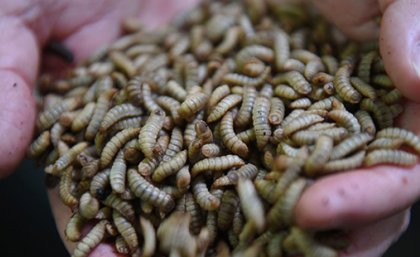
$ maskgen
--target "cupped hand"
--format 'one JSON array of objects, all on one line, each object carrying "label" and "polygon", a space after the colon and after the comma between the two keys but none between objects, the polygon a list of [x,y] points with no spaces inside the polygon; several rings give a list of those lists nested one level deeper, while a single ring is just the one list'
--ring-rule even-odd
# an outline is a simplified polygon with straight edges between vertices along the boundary
[{"label": "cupped hand", "polygon": [[[295,210],[297,224],[304,227],[321,229],[342,228],[349,230],[351,246],[339,256],[346,257],[380,257],[387,249],[402,233],[407,228],[409,220],[409,207],[420,198],[420,164],[409,169],[387,166],[380,166],[368,169],[362,169],[326,177],[316,182],[304,192]],[[333,22],[352,38],[358,40],[370,40],[379,38],[380,50],[387,72],[397,86],[408,99],[405,104],[405,111],[397,124],[420,135],[420,124],[419,120],[420,108],[420,75],[420,17],[417,13],[420,9],[420,1],[364,0],[349,1],[343,0],[313,0],[314,4],[318,7],[325,16]],[[375,18],[383,14],[380,26],[376,23]]]}]

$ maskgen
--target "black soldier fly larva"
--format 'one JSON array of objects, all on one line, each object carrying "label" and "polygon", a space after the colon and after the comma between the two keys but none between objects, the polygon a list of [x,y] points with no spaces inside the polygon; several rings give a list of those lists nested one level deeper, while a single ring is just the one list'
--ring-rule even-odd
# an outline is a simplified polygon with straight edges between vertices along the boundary
[{"label": "black soldier fly larva", "polygon": [[[110,243],[118,253],[133,256],[174,256],[183,257],[206,256],[310,256],[337,257],[342,249],[319,240],[317,231],[305,231],[294,224],[293,209],[305,189],[320,177],[376,165],[395,165],[410,168],[417,164],[420,151],[420,138],[417,134],[394,126],[394,119],[404,112],[404,97],[386,73],[377,44],[354,43],[346,39],[316,14],[297,3],[277,4],[273,1],[205,1],[164,27],[149,31],[133,19],[122,22],[125,35],[61,77],[43,73],[39,83],[44,98],[36,124],[36,133],[27,155],[38,159],[46,165],[45,173],[59,182],[59,195],[72,213],[65,231],[67,240],[77,243],[73,256],[88,256],[91,250],[102,242]],[[85,232],[84,226],[92,224],[90,231]],[[339,242],[340,238],[334,237],[332,242]]]}]

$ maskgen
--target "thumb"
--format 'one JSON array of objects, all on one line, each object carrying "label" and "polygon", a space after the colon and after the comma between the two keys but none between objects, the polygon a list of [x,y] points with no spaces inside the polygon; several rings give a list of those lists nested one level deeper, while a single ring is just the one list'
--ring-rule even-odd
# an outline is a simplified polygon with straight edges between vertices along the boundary
[{"label": "thumb", "polygon": [[420,8],[420,1],[397,1],[381,0],[380,4],[383,14],[380,35],[380,46],[381,54],[383,58],[386,70],[393,81],[406,97],[417,102],[420,102],[420,15],[418,15]]}]

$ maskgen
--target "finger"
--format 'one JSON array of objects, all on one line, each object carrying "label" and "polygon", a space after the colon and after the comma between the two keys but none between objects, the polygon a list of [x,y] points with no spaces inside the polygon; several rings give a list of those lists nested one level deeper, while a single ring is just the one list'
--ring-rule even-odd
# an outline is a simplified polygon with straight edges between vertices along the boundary
[{"label": "finger", "polygon": [[385,251],[396,241],[407,228],[410,220],[410,211],[406,210],[388,218],[379,221],[362,228],[356,230],[349,235],[349,239],[351,243],[349,247],[339,257],[367,257],[382,256]]},{"label": "finger", "polygon": [[0,178],[10,174],[24,157],[27,147],[31,140],[33,127],[35,116],[35,107],[34,100],[32,96],[32,88],[37,72],[37,67],[39,59],[39,54],[36,39],[32,33],[19,19],[11,17],[2,17],[0,21],[0,84],[1,91],[0,98]]},{"label": "finger", "polygon": [[379,27],[374,18],[380,14],[380,10],[378,5],[377,0],[356,0],[352,1],[342,0],[313,0],[313,2],[318,9],[322,12],[325,17],[334,23],[345,33],[353,39],[362,41],[365,40],[372,40],[377,38],[379,33]]},{"label": "finger", "polygon": [[389,216],[408,208],[414,202],[415,202],[420,194],[420,164],[411,168],[407,168],[387,166],[378,166],[373,168],[357,170],[326,177],[316,182],[305,191],[298,203],[295,210],[296,220],[299,225],[312,228],[331,228],[360,226]]},{"label": "finger", "polygon": [[420,101],[420,17],[418,13],[420,9],[420,1],[381,1],[384,11],[381,27],[380,38],[380,46],[381,54],[384,60],[385,67],[391,78],[405,96],[412,100]]},{"label": "finger", "polygon": [[[64,232],[68,222],[72,214],[70,208],[64,205],[61,200],[59,194],[58,190],[58,186],[53,189],[48,189],[48,195],[51,208],[55,221],[58,232],[67,250],[71,253],[73,252],[77,244],[73,242],[68,241],[65,237]],[[102,243],[93,249],[94,250],[90,253],[89,257],[98,257],[102,256],[111,257],[122,257],[127,256],[119,253],[118,253],[113,245],[106,243]],[[88,230],[85,232],[88,233]]]}]

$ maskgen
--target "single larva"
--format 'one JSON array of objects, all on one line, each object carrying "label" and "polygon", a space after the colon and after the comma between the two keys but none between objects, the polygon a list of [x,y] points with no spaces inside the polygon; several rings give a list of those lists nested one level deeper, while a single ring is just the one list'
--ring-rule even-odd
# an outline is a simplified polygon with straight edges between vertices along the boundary
[{"label": "single larva", "polygon": [[309,156],[305,163],[304,168],[305,172],[310,176],[312,176],[316,174],[322,170],[324,165],[325,165],[330,158],[330,157],[333,152],[333,139],[330,137],[325,135],[321,135],[316,142],[315,147],[315,148]]},{"label": "single larva", "polygon": [[152,96],[152,90],[150,85],[149,84],[149,83],[144,82],[142,85],[141,90],[142,88],[142,101],[143,105],[147,111],[151,113],[160,110],[162,110],[158,104],[157,104]]},{"label": "single larva", "polygon": [[207,104],[208,108],[212,108],[224,98],[230,94],[230,90],[229,86],[225,85],[220,85],[222,86],[217,87],[212,93]]},{"label": "single larva", "polygon": [[160,110],[158,110],[151,113],[145,124],[141,129],[138,135],[139,140],[138,145],[140,149],[146,157],[151,158],[153,155],[155,149],[156,141],[158,134],[162,127],[164,122],[165,116],[166,116],[164,112]]},{"label": "single larva", "polygon": [[368,145],[368,150],[383,149],[398,149],[403,145],[404,141],[403,139],[397,138],[377,138]]},{"label": "single larva", "polygon": [[78,114],[74,119],[72,122],[71,127],[71,128],[73,132],[77,132],[81,130],[86,127],[89,123],[92,116],[94,112],[96,105],[96,104],[92,102],[87,104],[86,104],[82,111],[78,113]]},{"label": "single larva", "polygon": [[361,109],[372,113],[375,121],[379,128],[382,129],[393,126],[393,120],[391,112],[389,110],[388,106],[381,101],[368,99],[366,98],[361,101],[360,106]]},{"label": "single larva", "polygon": [[305,68],[305,64],[302,62],[296,59],[291,58],[287,60],[286,60],[283,66],[283,70],[286,71],[296,71],[302,73],[304,72]]},{"label": "single larva", "polygon": [[69,128],[71,125],[76,116],[80,113],[80,110],[75,110],[77,111],[71,111],[63,112],[60,116],[59,121],[58,119],[58,124],[59,124],[65,128]]},{"label": "single larva", "polygon": [[100,204],[99,206],[99,201],[95,198],[88,192],[86,192],[80,197],[79,208],[79,212],[81,216],[89,220],[89,219],[93,219],[97,214],[99,210]]},{"label": "single larva", "polygon": [[182,168],[185,164],[187,160],[187,151],[185,150],[180,152],[179,152],[172,157],[172,159],[167,162],[164,162],[158,166],[154,172],[153,171],[152,180],[155,182],[160,182],[162,181],[169,176],[173,175],[174,174]]},{"label": "single larva", "polygon": [[286,125],[284,127],[284,134],[285,136],[289,136],[293,134],[295,132],[303,129],[309,127],[309,126],[323,121],[325,119],[324,118],[316,114],[302,114],[291,121]]},{"label": "single larva", "polygon": [[420,153],[420,140],[419,136],[418,136],[412,132],[409,131],[401,128],[388,128],[380,130],[377,134],[377,138],[387,138],[398,139],[402,139],[406,145],[410,146],[418,153]]},{"label": "single larva", "polygon": [[[161,154],[156,154],[151,158],[144,158],[138,165],[138,171],[141,175],[145,177],[149,177],[152,173],[155,168],[159,165],[159,163],[163,158]],[[157,144],[155,145],[159,145],[160,149],[162,149],[162,152],[166,151],[168,147],[169,143],[169,136],[165,135],[163,135],[157,139]]]},{"label": "single larva", "polygon": [[60,197],[65,205],[72,207],[76,206],[79,202],[79,201],[72,193],[71,189],[73,169],[72,167],[69,167],[64,170],[63,169],[63,174],[61,176],[60,180],[59,193]]},{"label": "single larva", "polygon": [[233,153],[238,155],[242,157],[246,157],[247,156],[249,151],[247,145],[241,141],[239,139],[234,131],[233,126],[233,119],[232,114],[231,112],[227,112],[223,117],[221,121],[220,131],[224,145]]},{"label": "single larva", "polygon": [[266,62],[270,62],[273,60],[274,56],[273,50],[264,46],[258,45],[252,45],[241,49],[237,54],[236,57],[236,63],[238,67],[238,70],[242,70],[243,67],[249,59],[251,59],[256,58]]},{"label": "single larva", "polygon": [[144,239],[144,244],[143,244],[141,256],[147,257],[151,257],[155,253],[156,245],[156,233],[155,229],[150,221],[143,217],[140,217],[140,225]]},{"label": "single larva", "polygon": [[36,125],[39,130],[39,131],[43,131],[49,128],[60,118],[61,114],[67,111],[71,111],[77,108],[81,105],[82,101],[81,98],[77,97],[73,97],[64,100],[51,107],[50,108],[45,110],[40,114],[38,119]]},{"label": "single larva", "polygon": [[299,131],[293,134],[291,137],[292,140],[299,145],[309,145],[314,144],[318,137],[322,134],[328,135],[329,136],[333,138],[334,142],[338,142],[342,140],[348,136],[349,132],[345,128],[337,127],[339,128],[334,128],[322,130],[323,131],[303,130]]},{"label": "single larva", "polygon": [[237,189],[243,211],[247,219],[252,221],[256,227],[257,231],[262,231],[265,225],[265,220],[264,209],[263,204],[258,196],[254,186],[252,182],[248,179],[244,179],[240,178],[238,182]]},{"label": "single larva", "polygon": [[250,144],[249,143],[256,140],[256,137],[255,132],[253,128],[246,130],[241,132],[237,134],[237,136],[240,140],[246,144]]},{"label": "single larva", "polygon": [[331,110],[333,107],[333,102],[338,99],[332,95],[331,97],[325,98],[316,102],[315,102],[307,109],[310,110],[314,110],[318,109],[325,110]]},{"label": "single larva", "polygon": [[92,179],[90,186],[90,193],[95,197],[101,200],[105,199],[107,191],[107,188],[109,184],[109,181],[110,169],[106,169],[96,174]]},{"label": "single larva", "polygon": [[350,65],[344,65],[339,68],[336,73],[334,79],[334,84],[336,91],[341,98],[345,101],[352,103],[358,103],[360,102],[362,97],[360,93],[355,89],[352,86],[350,82],[350,76],[352,68],[352,66]]},{"label": "single larva", "polygon": [[116,237],[115,242],[115,247],[118,253],[125,254],[129,254],[130,251],[127,244],[124,239],[121,235],[120,235]]},{"label": "single larva", "polygon": [[105,229],[106,223],[107,225],[109,221],[105,220],[100,220],[89,232],[76,246],[72,255],[72,257],[85,257],[104,239],[105,235]]},{"label": "single larva", "polygon": [[162,161],[165,162],[169,161],[174,157],[176,153],[180,152],[183,146],[183,136],[181,131],[179,128],[175,127],[172,131],[170,141],[164,154],[162,158]]},{"label": "single larva", "polygon": [[364,165],[369,166],[371,166],[379,164],[392,164],[402,166],[412,166],[416,164],[418,160],[417,156],[413,154],[399,150],[385,149],[381,149],[377,150],[374,150],[368,153],[365,158],[364,163]]},{"label": "single larva", "polygon": [[187,95],[186,99],[182,102],[180,107],[177,110],[179,114],[182,118],[187,119],[191,118],[194,114],[198,112],[204,108],[208,100],[208,96],[205,93],[201,92],[197,92],[192,94]]},{"label": "single larva", "polygon": [[86,142],[81,142],[77,144],[76,144],[62,155],[60,155],[60,157],[54,164],[54,173],[58,173],[58,172],[62,171],[71,165],[71,164],[83,150],[87,147],[88,147],[88,143]]},{"label": "single larva", "polygon": [[236,211],[239,205],[239,199],[235,192],[231,190],[226,190],[223,194],[222,198],[221,199],[220,207],[217,213],[217,225],[220,230],[224,231],[228,230],[233,222],[233,219]]},{"label": "single larva", "polygon": [[187,194],[186,192],[185,207],[185,211],[190,214],[191,218],[190,226],[189,227],[192,234],[197,235],[204,224],[204,219],[202,210],[198,203],[195,199],[193,195],[193,194],[188,192]]},{"label": "single larva", "polygon": [[254,179],[258,172],[258,170],[256,166],[252,164],[246,164],[237,169],[233,169],[227,173],[228,174],[217,179],[213,182],[212,187],[217,188],[215,187],[220,187],[232,185],[236,185],[238,183],[239,179]]},{"label": "single larva", "polygon": [[117,193],[123,193],[125,190],[126,173],[127,165],[124,158],[124,154],[123,150],[120,150],[116,156],[111,168],[110,177],[110,182],[112,190],[116,192]]},{"label": "single larva", "polygon": [[372,99],[375,99],[377,96],[376,90],[375,89],[360,78],[358,77],[352,77],[351,76],[350,81],[352,85],[359,93],[365,97]]},{"label": "single larva", "polygon": [[134,253],[137,250],[139,243],[138,237],[135,229],[133,225],[117,211],[113,210],[112,216],[113,222],[117,229],[127,244],[130,250],[130,252]]},{"label": "single larva", "polygon": [[233,27],[232,27],[227,30],[223,40],[215,49],[215,51],[223,55],[229,53],[238,44],[241,34],[243,33],[241,27],[237,26]]},{"label": "single larva", "polygon": [[244,165],[245,163],[241,158],[235,155],[227,155],[223,156],[217,157],[202,159],[204,160],[199,161],[192,166],[191,173],[193,177],[197,176],[199,174],[208,170],[215,171],[225,170],[230,168]]},{"label": "single larva", "polygon": [[320,59],[319,58],[317,55],[305,49],[296,49],[291,52],[291,58],[293,58],[301,61],[305,63],[306,64],[311,61],[316,60]]},{"label": "single larva", "polygon": [[275,227],[279,227],[286,224],[290,225],[293,221],[293,210],[298,201],[301,194],[307,185],[307,181],[303,178],[299,178],[292,182],[285,192],[283,196],[278,199],[270,210],[267,215],[267,221],[270,225]]},{"label": "single larva", "polygon": [[128,104],[123,104],[115,106],[108,111],[104,117],[99,128],[100,131],[104,132],[106,131],[113,125],[117,122],[124,119],[133,117],[138,116],[139,116],[143,113],[141,109],[132,105],[133,104],[126,103]]},{"label": "single larva", "polygon": [[325,70],[325,67],[320,59],[316,59],[310,61],[306,64],[305,69],[303,73],[305,77],[308,81],[311,81],[312,79],[317,73],[322,72]]},{"label": "single larva", "polygon": [[174,201],[171,196],[160,190],[156,187],[146,180],[133,169],[128,169],[128,184],[131,189],[136,196],[145,201],[150,202],[154,206],[161,208],[165,212],[172,210],[175,206]]},{"label": "single larva", "polygon": [[208,211],[212,211],[218,209],[220,204],[220,200],[216,197],[210,193],[204,180],[203,177],[199,176],[194,179],[194,180],[192,184],[192,190],[194,197],[201,208]]},{"label": "single larva", "polygon": [[244,127],[250,123],[251,122],[252,114],[252,110],[257,96],[257,92],[255,88],[256,87],[246,86],[245,85],[244,90],[242,104],[236,116],[234,121],[234,125],[237,127]]},{"label": "single larva", "polygon": [[183,167],[176,173],[176,175],[175,182],[178,189],[182,191],[184,191],[189,188],[191,181],[191,176],[188,165]]},{"label": "single larva", "polygon": [[70,218],[68,222],[64,231],[64,234],[67,240],[69,240],[73,242],[79,241],[82,234],[82,230],[84,225],[86,221],[79,212],[75,212]]},{"label": "single larva", "polygon": [[101,123],[103,119],[111,105],[111,99],[113,95],[117,92],[113,89],[106,91],[102,94],[100,95],[96,104],[94,112],[86,129],[85,136],[86,140],[92,140],[95,136],[99,129]]},{"label": "single larva", "polygon": [[372,136],[376,134],[376,127],[374,123],[372,118],[369,113],[363,110],[360,110],[355,113],[355,117],[356,117],[361,127],[361,132],[370,134]]},{"label": "single larva", "polygon": [[143,100],[142,91],[141,84],[142,86],[143,80],[141,77],[135,76],[137,77],[132,77],[128,82],[127,86],[125,88],[126,93],[129,101],[134,105],[136,106],[140,106]]},{"label": "single larva", "polygon": [[119,121],[112,126],[110,130],[110,134],[115,134],[120,131],[129,128],[136,128],[141,127],[145,120],[145,118],[141,117],[133,117],[135,118],[130,118]]},{"label": "single larva", "polygon": [[329,118],[335,121],[339,125],[345,128],[352,134],[360,133],[361,129],[361,127],[356,117],[351,113],[345,110],[333,110],[329,112],[328,113],[328,118]]},{"label": "single larva", "polygon": [[49,131],[45,131],[40,135],[39,135],[37,139],[35,139],[29,147],[28,152],[28,156],[32,158],[37,157],[41,155],[47,150],[51,143],[50,138],[51,138],[51,134]]},{"label": "single larva", "polygon": [[[327,85],[327,84],[330,85],[334,78],[335,77],[327,73],[323,72],[317,72],[317,73],[313,75],[311,79],[311,83],[312,83],[318,86]],[[332,94],[331,91],[330,94]]]},{"label": "single larva", "polygon": [[115,156],[125,143],[134,138],[139,134],[140,128],[129,128],[119,132],[109,140],[106,144],[101,153],[100,160],[100,166],[103,168],[109,165]]},{"label": "single larva", "polygon": [[278,125],[282,122],[285,115],[285,107],[283,102],[280,98],[274,97],[272,99],[271,97],[270,111],[268,117],[270,124],[274,125]]},{"label": "single larva", "polygon": [[252,77],[256,77],[261,75],[264,71],[266,67],[266,65],[261,61],[257,59],[251,59],[247,61],[247,62],[244,66],[242,71],[244,75]]},{"label": "single larva", "polygon": [[357,74],[360,79],[365,82],[368,83],[370,82],[371,72],[371,68],[374,61],[378,54],[376,51],[372,51],[362,56],[358,67],[358,71]]},{"label": "single larva", "polygon": [[170,114],[176,124],[180,124],[181,122],[181,118],[178,113],[177,110],[179,108],[180,104],[177,100],[171,97],[167,96],[158,96],[160,97],[156,98],[156,103],[160,106],[166,111]]},{"label": "single larva", "polygon": [[236,85],[247,86],[246,85],[254,87],[258,87],[264,84],[270,75],[271,69],[270,67],[266,67],[262,73],[257,77],[251,77],[244,75],[236,73],[229,73],[223,76],[223,82],[230,84]]},{"label": "single larva", "polygon": [[201,120],[198,120],[195,124],[195,128],[196,134],[198,139],[201,140],[203,144],[213,143],[213,135],[211,130],[207,123]]},{"label": "single larva", "polygon": [[346,158],[331,160],[324,165],[322,169],[321,174],[325,174],[342,171],[347,170],[355,169],[361,166],[365,157],[366,151],[360,151]]},{"label": "single larva", "polygon": [[292,100],[298,99],[300,96],[300,94],[295,91],[292,87],[286,85],[280,84],[274,88],[274,94],[279,97],[287,99]]},{"label": "single larva", "polygon": [[275,32],[274,41],[274,46],[273,44],[274,52],[275,66],[277,71],[282,71],[284,67],[285,62],[289,59],[290,55],[290,51],[289,40],[288,36],[284,31],[280,30],[279,30]]},{"label": "single larva", "polygon": [[362,147],[367,145],[369,141],[373,140],[373,136],[367,133],[361,133],[359,134],[355,134],[345,139],[337,145],[334,148],[332,154],[331,152],[330,160],[335,160],[344,157],[350,153]]},{"label": "single larva", "polygon": [[242,96],[235,94],[231,94],[222,99],[212,110],[209,114],[207,118],[207,122],[210,123],[214,122],[221,118],[231,109],[237,105],[242,101]]},{"label": "single larva", "polygon": [[381,98],[381,99],[384,103],[389,105],[390,104],[395,104],[400,102],[403,96],[401,92],[396,88],[395,88],[388,93],[382,97]]},{"label": "single larva", "polygon": [[387,75],[383,74],[376,74],[378,75],[374,75],[371,80],[372,83],[381,87],[389,89],[393,89],[394,87],[394,85],[390,78]]},{"label": "single larva", "polygon": [[274,78],[273,79],[273,83],[276,84],[287,83],[295,90],[300,94],[305,95],[309,94],[312,90],[312,87],[302,74],[296,71],[289,71],[289,72],[282,74],[278,75]]},{"label": "single larva", "polygon": [[301,98],[293,101],[289,103],[288,107],[292,109],[306,109],[310,107],[312,103],[310,99],[305,97],[306,98]]},{"label": "single larva", "polygon": [[117,211],[123,215],[126,219],[130,221],[134,221],[135,217],[135,213],[133,205],[129,202],[128,201],[124,201],[121,197],[115,194],[110,194],[103,202],[104,205],[110,207],[114,210]]},{"label": "single larva", "polygon": [[268,117],[270,109],[270,102],[267,98],[263,97],[257,97],[252,111],[252,117],[255,134],[258,148],[261,149],[267,144],[271,135],[271,129],[269,124]]}]

